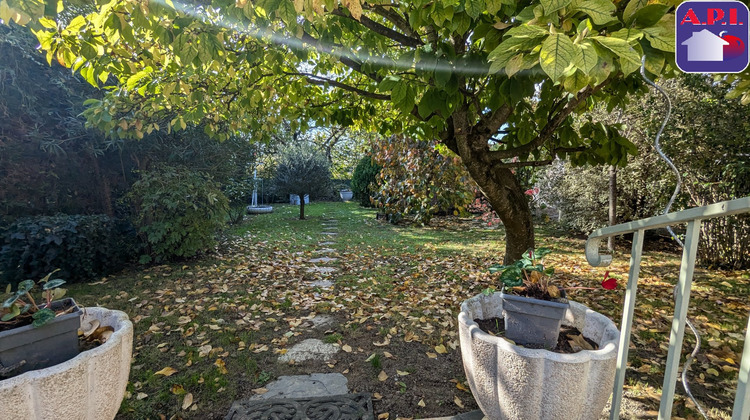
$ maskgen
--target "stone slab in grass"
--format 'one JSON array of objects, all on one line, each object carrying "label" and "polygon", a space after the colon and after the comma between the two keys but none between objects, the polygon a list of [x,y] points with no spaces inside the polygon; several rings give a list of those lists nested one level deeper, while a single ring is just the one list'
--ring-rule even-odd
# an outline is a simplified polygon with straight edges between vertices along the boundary
[{"label": "stone slab in grass", "polygon": [[[314,251],[316,253],[332,253],[337,251],[331,248],[322,248]],[[329,245],[334,244],[335,243],[331,242],[329,243],[325,243]]]},{"label": "stone slab in grass", "polygon": [[225,420],[285,419],[298,420],[374,420],[371,395],[364,394],[352,394],[292,399],[286,398],[251,401],[251,400],[238,401],[233,404]]},{"label": "stone slab in grass", "polygon": [[321,257],[317,258],[314,258],[309,260],[308,262],[311,263],[325,263],[334,262],[338,260],[337,258],[325,257]]},{"label": "stone slab in grass", "polygon": [[269,383],[264,387],[267,391],[266,393],[252,396],[248,400],[262,400],[280,398],[300,398],[323,397],[348,393],[348,380],[342,373],[313,373],[309,375],[281,376],[275,381]]},{"label": "stone slab in grass", "polygon": [[338,325],[338,323],[335,318],[329,315],[321,314],[315,316],[311,321],[314,328],[321,330],[332,328]]},{"label": "stone slab in grass", "polygon": [[316,360],[325,361],[330,360],[332,356],[340,350],[339,346],[332,344],[325,343],[318,339],[307,339],[290,348],[287,352],[278,358],[278,362],[283,363],[287,363],[293,360],[295,362],[303,362],[309,360]]},{"label": "stone slab in grass", "polygon": [[315,266],[317,267],[312,267],[308,268],[307,272],[313,273],[330,274],[336,271],[337,269],[333,267],[319,267]]},{"label": "stone slab in grass", "polygon": [[336,232],[322,232],[323,235],[331,236],[335,236],[339,234]]},{"label": "stone slab in grass", "polygon": [[328,280],[318,280],[310,283],[311,287],[317,287],[328,288],[333,286],[333,282]]},{"label": "stone slab in grass", "polygon": [[324,242],[320,242],[317,244],[323,246],[334,245],[335,243],[336,242],[329,241],[322,241]]}]

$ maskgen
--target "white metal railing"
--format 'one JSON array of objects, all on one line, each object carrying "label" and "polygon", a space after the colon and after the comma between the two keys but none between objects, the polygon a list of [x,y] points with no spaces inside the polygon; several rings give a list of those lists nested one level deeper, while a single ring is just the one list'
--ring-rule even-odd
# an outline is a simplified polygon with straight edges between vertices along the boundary
[{"label": "white metal railing", "polygon": [[[669,348],[660,404],[658,420],[670,420],[672,410],[687,313],[702,220],[750,212],[750,197],[743,198],[685,210],[599,229],[590,234],[586,244],[586,258],[592,266],[608,266],[612,259],[610,255],[600,255],[599,251],[602,239],[622,234],[633,233],[629,274],[624,303],[617,360],[617,366],[610,415],[610,420],[619,419],[620,409],[626,371],[629,346],[642,253],[644,231],[687,222],[683,252],[675,300],[675,309],[670,336]],[[740,368],[736,395],[731,420],[747,420],[750,416],[750,318],[749,316]]]}]

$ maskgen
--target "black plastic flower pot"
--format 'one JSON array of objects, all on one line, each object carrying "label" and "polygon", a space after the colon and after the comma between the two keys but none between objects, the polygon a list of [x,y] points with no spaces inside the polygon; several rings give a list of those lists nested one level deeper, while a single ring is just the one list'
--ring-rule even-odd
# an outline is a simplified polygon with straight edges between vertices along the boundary
[{"label": "black plastic flower pot", "polygon": [[79,354],[78,331],[80,324],[81,310],[72,298],[68,298],[52,302],[50,308],[55,311],[72,309],[67,313],[56,317],[41,327],[36,328],[29,325],[0,332],[0,368],[18,367],[6,375],[13,376],[29,371],[46,368],[69,360]]},{"label": "black plastic flower pot", "polygon": [[536,299],[502,293],[503,313],[507,338],[521,345],[539,347],[550,349],[556,347],[562,321],[569,306],[568,302],[564,303]]}]

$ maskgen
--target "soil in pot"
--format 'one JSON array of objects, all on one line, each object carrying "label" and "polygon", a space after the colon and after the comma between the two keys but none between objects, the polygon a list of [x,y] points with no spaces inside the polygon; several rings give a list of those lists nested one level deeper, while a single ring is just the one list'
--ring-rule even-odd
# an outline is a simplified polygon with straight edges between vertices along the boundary
[{"label": "soil in pot", "polygon": [[[598,350],[598,345],[595,341],[583,336],[581,332],[576,328],[572,326],[563,325],[560,330],[557,345],[552,351],[558,353],[567,353],[565,354],[576,353],[582,350]],[[505,337],[505,327],[503,318],[492,318],[484,320],[478,319],[474,320],[482,331],[495,336]],[[526,345],[525,348],[539,349],[543,349],[543,346]]]}]

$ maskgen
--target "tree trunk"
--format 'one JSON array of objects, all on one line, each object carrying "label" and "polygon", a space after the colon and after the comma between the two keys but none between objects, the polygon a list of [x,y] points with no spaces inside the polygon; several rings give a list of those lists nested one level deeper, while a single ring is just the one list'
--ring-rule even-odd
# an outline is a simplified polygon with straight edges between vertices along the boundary
[{"label": "tree trunk", "polygon": [[305,217],[304,213],[305,205],[304,193],[300,193],[298,194],[300,201],[300,215],[299,219],[304,221]]},{"label": "tree trunk", "polygon": [[504,264],[508,264],[519,259],[526,250],[534,248],[535,238],[532,216],[527,199],[523,192],[522,188],[515,175],[510,169],[497,167],[493,168],[488,167],[485,163],[476,161],[472,162],[463,161],[469,172],[488,200],[502,222],[505,229],[506,238]]},{"label": "tree trunk", "polygon": [[[617,183],[617,172],[616,167],[612,164],[609,171],[609,215],[609,226],[613,226],[617,223],[616,214],[616,209],[617,193],[616,189]],[[609,236],[607,245],[608,251],[612,252],[614,249],[614,237]]]}]

